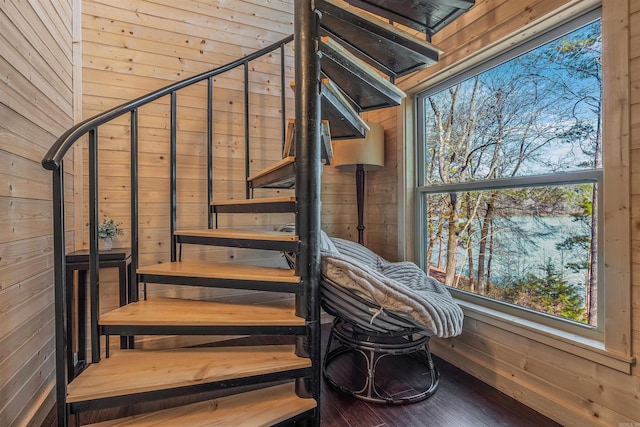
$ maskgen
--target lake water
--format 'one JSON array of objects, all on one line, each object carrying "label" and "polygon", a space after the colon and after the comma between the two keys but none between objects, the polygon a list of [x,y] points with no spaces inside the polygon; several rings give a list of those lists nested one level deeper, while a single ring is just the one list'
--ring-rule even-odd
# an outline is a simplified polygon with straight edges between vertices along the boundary
[{"label": "lake water", "polygon": [[[568,267],[568,263],[584,263],[588,258],[588,249],[558,250],[556,246],[572,236],[582,235],[589,232],[588,225],[574,220],[571,216],[543,217],[520,216],[516,217],[494,219],[493,250],[491,269],[491,283],[507,286],[516,278],[532,274],[539,276],[544,275],[543,266],[550,261],[566,281],[576,286],[583,287],[586,279],[586,270],[575,272]],[[457,256],[458,272],[465,276],[469,276],[466,243],[459,242]],[[480,228],[476,227],[476,232],[472,235],[474,275],[477,271],[477,262]],[[438,248],[436,243],[431,260],[432,265],[437,265]],[[487,243],[487,256],[490,247]]]}]

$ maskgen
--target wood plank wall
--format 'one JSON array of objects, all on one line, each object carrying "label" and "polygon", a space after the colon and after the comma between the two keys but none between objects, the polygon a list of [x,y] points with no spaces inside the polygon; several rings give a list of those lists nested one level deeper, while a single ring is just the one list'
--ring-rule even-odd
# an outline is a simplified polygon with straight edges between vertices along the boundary
[{"label": "wood plank wall", "polygon": [[[629,0],[629,24],[630,38],[629,42],[630,52],[630,60],[629,67],[631,87],[630,99],[631,149],[631,197],[632,251],[631,255],[632,267],[632,289],[631,293],[632,309],[632,352],[640,359],[640,180],[640,133],[640,0]],[[634,372],[636,379],[636,397],[640,392],[640,368],[636,365]]]},{"label": "wood plank wall", "polygon": [[[464,335],[454,339],[433,341],[432,349],[440,356],[484,381],[567,426],[605,426],[635,425],[640,422],[640,370],[636,364],[628,375],[481,321],[466,318]],[[473,9],[433,38],[433,42],[445,51],[441,63],[428,71],[411,76],[400,83],[401,87],[409,92],[429,77],[450,72],[452,64],[464,60],[468,54],[484,48],[510,34],[518,34],[520,29],[543,16],[555,13],[560,8],[581,3],[569,0],[534,0],[515,2],[500,0],[477,0]],[[633,273],[632,288],[632,345],[634,357],[640,356],[640,282],[638,274],[638,255],[640,247],[640,138],[640,0],[606,1],[611,8],[619,8],[622,2],[629,5],[631,93],[631,173]],[[392,254],[402,237],[386,224],[379,224],[369,216],[369,231],[374,249]],[[376,119],[385,123],[386,152],[402,150],[402,130],[398,125],[397,110],[388,110]],[[394,182],[368,189],[368,208],[370,213],[382,210],[389,198],[387,191],[394,188]],[[386,168],[397,169],[400,162],[387,163],[379,178],[369,174],[369,184],[390,179]],[[396,178],[395,184],[400,192],[401,179]],[[623,19],[619,25],[626,28]]]},{"label": "wood plank wall", "polygon": [[[39,425],[53,403],[54,362],[53,353],[53,300],[51,174],[39,166],[44,153],[59,135],[73,124],[72,0],[30,1],[7,0],[0,5],[0,296],[0,426]],[[66,210],[69,220],[73,224],[73,154],[65,158]],[[73,233],[69,231],[66,236],[71,249]]]},{"label": "wood plank wall", "polygon": [[341,238],[354,241],[358,240],[357,221],[356,186],[355,177],[355,172],[351,171],[341,171],[331,166],[325,166],[323,170],[322,181],[322,194],[321,198],[322,202],[322,228],[329,236]]}]

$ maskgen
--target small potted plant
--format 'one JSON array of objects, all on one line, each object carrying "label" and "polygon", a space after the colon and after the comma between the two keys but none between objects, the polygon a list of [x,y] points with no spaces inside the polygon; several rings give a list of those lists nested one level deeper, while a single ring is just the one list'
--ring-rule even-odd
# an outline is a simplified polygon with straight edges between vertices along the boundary
[{"label": "small potted plant", "polygon": [[113,237],[117,235],[123,235],[123,231],[121,227],[122,223],[116,223],[113,219],[105,217],[102,223],[98,224],[98,236],[101,240],[103,249],[108,251],[112,249],[113,245]]}]

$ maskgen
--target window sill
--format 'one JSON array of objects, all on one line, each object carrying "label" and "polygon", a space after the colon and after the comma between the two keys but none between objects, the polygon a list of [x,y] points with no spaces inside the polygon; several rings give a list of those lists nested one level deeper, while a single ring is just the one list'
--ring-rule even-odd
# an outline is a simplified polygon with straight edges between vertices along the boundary
[{"label": "window sill", "polygon": [[631,368],[635,362],[635,358],[622,355],[606,350],[603,342],[564,331],[513,315],[507,314],[484,306],[460,299],[455,299],[464,312],[465,316],[549,346],[627,374],[631,374]]}]

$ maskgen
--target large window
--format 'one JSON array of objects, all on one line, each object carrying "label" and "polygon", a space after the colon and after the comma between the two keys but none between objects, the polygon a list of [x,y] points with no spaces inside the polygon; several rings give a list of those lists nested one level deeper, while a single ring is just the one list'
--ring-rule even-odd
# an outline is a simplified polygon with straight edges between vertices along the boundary
[{"label": "large window", "polygon": [[421,260],[425,269],[461,296],[499,302],[537,316],[558,318],[585,331],[602,325],[598,294],[602,293],[601,255],[598,244],[601,227],[602,193],[602,101],[601,30],[598,11],[567,24],[489,62],[429,89],[418,96],[419,173]]}]

